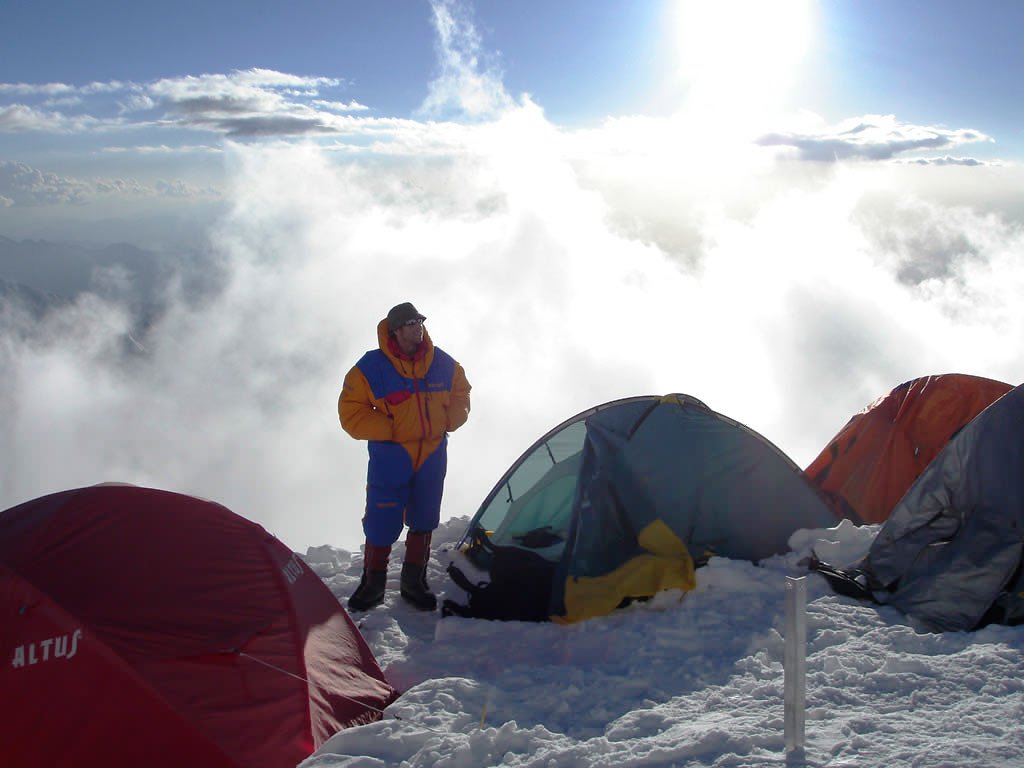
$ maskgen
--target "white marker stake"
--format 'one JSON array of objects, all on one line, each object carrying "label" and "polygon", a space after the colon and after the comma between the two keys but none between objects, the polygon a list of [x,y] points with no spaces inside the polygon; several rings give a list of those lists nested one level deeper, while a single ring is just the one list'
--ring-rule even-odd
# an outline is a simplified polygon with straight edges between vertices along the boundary
[{"label": "white marker stake", "polygon": [[784,720],[785,744],[787,752],[803,748],[805,731],[806,661],[806,577],[793,578],[786,577],[784,677],[784,696],[785,716]]}]

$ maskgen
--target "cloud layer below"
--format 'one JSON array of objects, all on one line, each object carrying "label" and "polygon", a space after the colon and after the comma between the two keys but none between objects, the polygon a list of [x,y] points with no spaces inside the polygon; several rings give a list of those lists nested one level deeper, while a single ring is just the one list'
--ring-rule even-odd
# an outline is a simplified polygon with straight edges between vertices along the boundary
[{"label": "cloud layer below", "polygon": [[[205,243],[218,291],[198,295],[183,281],[167,283],[166,310],[140,339],[127,303],[85,296],[38,324],[11,302],[1,309],[0,366],[10,374],[0,397],[0,507],[75,485],[121,480],[204,495],[262,523],[296,549],[322,544],[358,548],[365,479],[365,446],[349,439],[337,425],[336,400],[344,372],[375,342],[375,325],[391,305],[411,299],[426,314],[434,341],[462,362],[475,389],[471,421],[452,438],[445,516],[471,515],[503,471],[543,432],[594,403],[636,394],[684,392],[765,435],[803,467],[854,413],[907,378],[956,371],[1020,383],[1024,327],[1020,169],[949,162],[934,167],[854,160],[902,157],[921,145],[946,152],[985,137],[975,131],[920,128],[877,116],[834,128],[717,136],[691,112],[665,119],[616,118],[588,131],[555,126],[529,98],[510,99],[494,72],[480,69],[466,21],[438,6],[444,65],[426,106],[464,116],[462,121],[360,117],[360,105],[325,105],[336,82],[259,70],[135,85],[99,83],[86,89],[0,85],[0,96],[21,101],[0,109],[0,130],[19,130],[34,114],[53,125],[116,131],[138,118],[226,136],[289,136],[293,140],[224,141],[224,209]],[[0,166],[0,206],[81,205],[98,187],[9,162]],[[63,107],[89,92],[122,94],[122,112],[106,118]],[[168,180],[164,195],[184,191]]]},{"label": "cloud layer below", "polygon": [[[39,326],[4,336],[3,366],[13,374],[4,394],[2,504],[77,484],[121,480],[198,493],[258,519],[296,548],[325,543],[357,547],[365,473],[365,448],[342,433],[334,410],[342,376],[364,350],[375,345],[375,322],[395,303],[412,299],[426,313],[434,340],[463,363],[474,386],[473,418],[452,440],[446,514],[469,516],[500,474],[536,437],[565,418],[601,401],[641,393],[685,392],[759,431],[804,466],[855,411],[900,382],[921,375],[959,370],[1018,383],[1024,324],[1017,299],[1024,291],[1019,221],[919,199],[892,200],[884,172],[840,169],[788,185],[761,199],[699,199],[700,186],[665,173],[646,200],[628,192],[650,181],[616,162],[590,160],[585,173],[561,154],[562,136],[534,107],[526,106],[464,133],[464,145],[445,157],[372,157],[349,163],[315,145],[276,147],[231,146],[231,210],[219,223],[210,245],[227,276],[223,293],[202,302],[179,295],[130,355],[121,346],[132,321],[126,309],[88,297]],[[13,308],[6,307],[6,328],[16,327]]]}]

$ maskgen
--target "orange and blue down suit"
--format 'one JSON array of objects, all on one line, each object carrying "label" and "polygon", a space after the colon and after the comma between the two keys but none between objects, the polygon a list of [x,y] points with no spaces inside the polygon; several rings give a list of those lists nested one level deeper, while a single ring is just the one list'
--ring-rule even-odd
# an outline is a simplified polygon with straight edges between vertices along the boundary
[{"label": "orange and blue down suit", "polygon": [[377,329],[379,348],[367,352],[346,375],[338,406],[342,428],[354,438],[368,441],[367,501],[363,524],[364,533],[369,544],[386,547],[396,542],[405,524],[413,531],[433,531],[439,523],[441,502],[447,466],[447,434],[467,422],[470,409],[470,386],[462,366],[444,351],[434,346],[425,328],[422,342],[413,357],[405,356],[388,332],[386,320],[381,320]]}]

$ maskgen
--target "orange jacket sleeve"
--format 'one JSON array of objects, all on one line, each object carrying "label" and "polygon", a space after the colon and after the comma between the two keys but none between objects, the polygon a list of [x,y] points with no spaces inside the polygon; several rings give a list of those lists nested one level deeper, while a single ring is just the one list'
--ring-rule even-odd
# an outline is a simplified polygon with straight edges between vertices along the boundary
[{"label": "orange jacket sleeve", "polygon": [[353,367],[345,377],[338,403],[339,416],[342,428],[355,439],[389,441],[393,439],[393,423],[390,415],[377,406],[373,398],[371,389],[365,376],[357,367]]},{"label": "orange jacket sleeve", "polygon": [[451,432],[463,425],[468,419],[469,413],[471,408],[470,397],[471,386],[467,379],[463,367],[456,362],[453,375],[450,400],[447,415],[447,430]]}]

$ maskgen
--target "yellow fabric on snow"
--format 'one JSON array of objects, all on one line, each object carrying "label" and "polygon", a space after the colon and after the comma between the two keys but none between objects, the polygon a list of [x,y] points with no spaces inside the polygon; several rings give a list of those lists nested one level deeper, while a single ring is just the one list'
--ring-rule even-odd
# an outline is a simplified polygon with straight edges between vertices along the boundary
[{"label": "yellow fabric on snow", "polygon": [[568,577],[564,592],[565,616],[551,616],[553,622],[567,624],[611,613],[627,598],[645,598],[667,589],[692,590],[696,585],[694,564],[684,543],[660,518],[644,528],[638,537],[640,546],[648,552],[632,558],[611,572],[597,577]]}]

